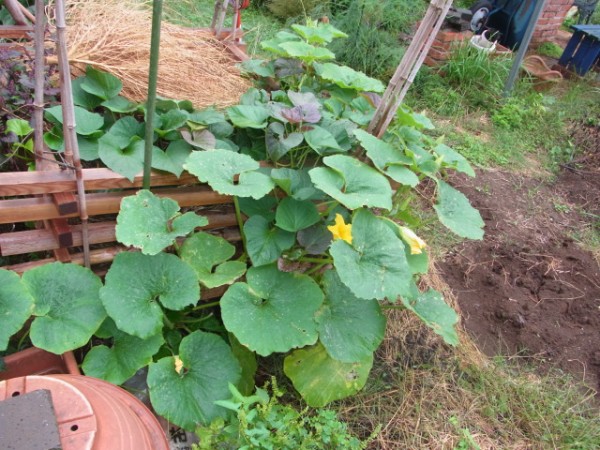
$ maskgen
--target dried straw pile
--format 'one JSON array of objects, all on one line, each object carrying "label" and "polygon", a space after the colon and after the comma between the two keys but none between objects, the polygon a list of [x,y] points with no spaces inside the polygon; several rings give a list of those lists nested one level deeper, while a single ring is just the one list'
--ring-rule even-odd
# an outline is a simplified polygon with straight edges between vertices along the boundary
[{"label": "dried straw pile", "polygon": [[[117,76],[123,83],[123,95],[134,101],[146,100],[150,47],[151,19],[152,13],[147,3],[139,0],[69,0],[67,14],[67,32],[70,62],[73,75],[83,74],[88,64]],[[248,81],[240,77],[234,61],[224,46],[208,32],[176,26],[162,21],[158,89],[158,95],[168,98],[192,101],[197,108],[213,105],[227,106],[238,102],[240,96],[249,86]]]}]

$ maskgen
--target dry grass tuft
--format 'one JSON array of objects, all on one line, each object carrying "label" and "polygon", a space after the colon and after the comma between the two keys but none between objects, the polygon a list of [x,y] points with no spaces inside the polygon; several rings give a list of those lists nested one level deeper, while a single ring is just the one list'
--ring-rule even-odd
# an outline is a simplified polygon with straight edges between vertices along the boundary
[{"label": "dry grass tuft", "polygon": [[[69,55],[73,75],[82,75],[87,65],[109,72],[123,81],[123,95],[134,101],[145,101],[147,93],[147,87],[152,13],[147,3],[136,0],[69,0],[67,13]],[[158,95],[167,98],[192,101],[196,109],[212,105],[221,107],[235,104],[250,85],[248,81],[240,77],[234,61],[224,46],[208,32],[176,26],[162,21],[158,89]]]}]

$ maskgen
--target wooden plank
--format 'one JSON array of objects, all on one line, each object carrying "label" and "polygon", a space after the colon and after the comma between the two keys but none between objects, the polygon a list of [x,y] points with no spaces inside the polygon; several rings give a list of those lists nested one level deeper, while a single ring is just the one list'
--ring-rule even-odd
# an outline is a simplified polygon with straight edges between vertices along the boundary
[{"label": "wooden plank", "polygon": [[[53,250],[60,248],[60,245],[52,231],[45,229],[30,230],[0,234],[0,255],[6,256]],[[100,244],[112,242],[116,241],[115,232],[115,222],[106,222],[88,223],[88,229],[90,244]],[[212,229],[228,227],[237,225],[235,214],[230,210],[223,213],[209,213],[201,214],[208,218],[209,224],[201,229]],[[81,225],[72,225],[72,244],[69,246],[76,247],[82,245]],[[236,236],[229,233],[229,237]]]},{"label": "wooden plank", "polygon": [[[46,194],[61,192],[72,192],[76,191],[75,175],[69,171],[34,171],[30,172],[8,172],[0,173],[0,197]],[[141,187],[143,178],[141,173],[131,182],[123,176],[105,168],[83,169],[83,177],[86,191]],[[185,172],[178,178],[171,174],[152,172],[151,186],[173,186],[198,184],[198,178]]]},{"label": "wooden plank", "polygon": [[33,26],[13,25],[6,25],[4,26],[0,26],[0,38],[13,39],[20,39],[27,38],[29,33],[33,33],[34,29]]},{"label": "wooden plank", "polygon": [[[112,261],[115,255],[123,251],[126,251],[126,247],[118,246],[116,247],[91,250],[90,253],[90,260],[92,265],[104,263]],[[44,259],[12,265],[8,265],[0,268],[7,270],[11,270],[19,274],[21,274],[28,270],[57,261],[53,257]],[[75,264],[82,265],[84,264],[83,253],[79,253],[71,255],[71,262]]]},{"label": "wooden plank", "polygon": [[[71,226],[69,224],[66,219],[60,219],[50,220],[50,231],[55,240],[59,248],[72,247],[73,245],[73,238]],[[1,253],[1,247],[0,250]]]},{"label": "wooden plank", "polygon": [[67,263],[71,262],[71,256],[67,248],[59,248],[53,250],[55,260],[60,262]]},{"label": "wooden plank", "polygon": [[65,216],[72,214],[78,214],[78,202],[76,197],[73,192],[56,192],[58,193],[53,193],[51,197],[55,204],[60,215]]},{"label": "wooden plank", "polygon": [[[0,201],[0,223],[8,223],[32,221],[52,219],[62,217],[76,217],[78,214],[69,214],[65,216],[61,216],[56,206],[50,198],[35,198],[13,199]],[[206,186],[200,185],[196,186],[177,188],[166,188],[156,189],[152,192],[159,196],[173,198],[181,207],[202,206],[232,203],[231,197],[216,193]],[[121,199],[135,193],[131,191],[119,191],[121,192],[99,193],[89,194],[87,198],[88,204],[88,214],[91,216],[118,213]]]}]

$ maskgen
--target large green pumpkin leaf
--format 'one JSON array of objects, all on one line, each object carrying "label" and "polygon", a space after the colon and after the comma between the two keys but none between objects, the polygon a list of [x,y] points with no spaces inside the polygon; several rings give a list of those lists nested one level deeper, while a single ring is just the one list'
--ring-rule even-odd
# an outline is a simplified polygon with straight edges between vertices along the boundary
[{"label": "large green pumpkin leaf", "polygon": [[341,362],[359,362],[369,358],[381,343],[385,334],[386,318],[382,313],[378,301],[359,299],[343,284],[334,270],[329,270],[324,274],[322,283],[325,294],[325,301],[316,318],[318,325],[319,339],[331,357]]},{"label": "large green pumpkin leaf", "polygon": [[169,198],[161,198],[153,194],[148,190],[139,190],[136,195],[123,198],[117,218],[116,233],[117,241],[126,245],[140,248],[143,253],[151,255],[157,254],[174,242],[177,237],[184,236],[192,232],[195,228],[207,225],[208,221],[205,217],[199,216],[192,212],[181,214],[177,202]]},{"label": "large green pumpkin leaf", "polygon": [[89,269],[73,264],[52,263],[29,270],[23,274],[22,281],[26,285],[34,300],[35,306],[33,313],[36,317],[31,326],[30,333],[31,341],[35,346],[56,354],[60,354],[81,347],[87,343],[106,317],[106,313],[99,298],[99,291],[102,285],[101,280]]},{"label": "large green pumpkin leaf", "polygon": [[107,319],[95,334],[99,337],[105,339],[113,338],[113,346],[100,345],[94,346],[86,355],[81,368],[87,376],[103,379],[117,385],[121,384],[130,378],[141,368],[151,363],[153,356],[164,342],[162,332],[145,339],[141,339],[118,330],[112,319]]},{"label": "large green pumpkin leaf", "polygon": [[280,43],[279,47],[286,51],[288,55],[308,63],[318,60],[328,60],[335,59],[335,54],[329,50],[323,47],[316,47],[305,42],[301,41],[289,41]]},{"label": "large green pumpkin leaf", "polygon": [[99,157],[106,166],[115,172],[124,176],[132,182],[137,174],[143,170],[144,148],[144,142],[140,137],[136,136],[132,137],[130,143],[122,148],[118,138],[108,132],[97,141],[99,145],[98,150]]},{"label": "large green pumpkin leaf", "polygon": [[[257,171],[260,167],[259,163],[249,156],[226,150],[218,150],[197,151],[190,155],[184,167],[189,172],[198,177],[200,181],[206,182],[216,191],[222,194],[259,199],[264,196],[273,189],[274,184],[269,176]],[[233,178],[239,174],[237,182]]]},{"label": "large green pumpkin leaf", "polygon": [[240,105],[227,108],[227,115],[234,125],[241,128],[252,128],[259,129],[266,128],[267,124],[267,118],[269,117],[270,113],[269,109],[265,106],[259,105]]},{"label": "large green pumpkin leaf", "polygon": [[451,166],[455,167],[457,171],[462,172],[466,174],[471,177],[475,177],[475,172],[467,160],[467,159],[453,149],[442,143],[439,143],[433,150],[434,152],[443,157],[443,162]]},{"label": "large green pumpkin leaf", "polygon": [[187,306],[196,303],[200,297],[200,290],[194,270],[186,263],[173,254],[162,253],[152,256],[136,253],[120,253],[115,258],[105,278],[105,285],[99,293],[108,314],[115,322],[119,329],[129,334],[145,339],[155,335],[162,329],[163,313],[161,306],[173,310],[182,310]]},{"label": "large green pumpkin leaf", "polygon": [[147,379],[150,397],[154,410],[169,421],[191,432],[200,424],[209,425],[214,419],[226,416],[226,409],[216,405],[215,401],[227,399],[231,396],[227,385],[237,383],[240,377],[241,369],[229,346],[218,335],[197,331],[184,338],[180,344],[178,356],[162,358],[156,363],[150,365]]},{"label": "large green pumpkin leaf", "polygon": [[0,351],[5,350],[12,335],[20,330],[32,313],[34,308],[34,300],[27,290],[25,284],[22,283],[20,278],[16,273],[9,271],[0,269]]},{"label": "large green pumpkin leaf", "polygon": [[320,77],[334,83],[340,87],[350,89],[354,89],[358,91],[383,92],[385,87],[381,81],[369,77],[363,73],[354,70],[345,66],[340,66],[334,63],[314,63],[313,66]]},{"label": "large green pumpkin leaf", "polygon": [[406,261],[403,243],[385,223],[371,212],[365,209],[360,209],[354,214],[352,224],[352,245],[343,240],[337,240],[332,243],[330,252],[334,260],[334,265],[342,282],[359,298],[381,300],[386,298],[393,302],[401,295],[407,292],[412,284],[412,273]]},{"label": "large green pumpkin leaf", "polygon": [[284,372],[291,380],[294,386],[309,406],[314,407],[322,407],[333,401],[345,398],[358,392],[363,388],[367,380],[373,361],[373,355],[359,362],[345,363],[331,358],[321,343],[315,346],[296,350],[284,359]]},{"label": "large green pumpkin leaf", "polygon": [[257,215],[248,219],[244,225],[243,230],[246,237],[246,249],[254,266],[260,266],[272,263],[280,257],[283,251],[292,247],[295,241],[295,237],[294,233],[283,230],[275,226],[272,226],[270,221],[263,216]]},{"label": "large green pumpkin leaf", "polygon": [[441,294],[433,289],[427,291],[414,296],[405,296],[402,300],[404,305],[420,317],[423,322],[441,336],[447,344],[455,346],[459,344],[459,338],[455,326],[458,322],[459,318],[455,310],[448,305],[444,300]]},{"label": "large green pumpkin leaf", "polygon": [[233,334],[229,333],[229,340],[231,347],[233,353],[240,365],[242,370],[240,379],[237,386],[241,394],[246,395],[250,395],[253,393],[255,386],[255,377],[258,366],[255,353],[250,350],[241,344],[239,342]]},{"label": "large green pumpkin leaf", "polygon": [[310,276],[279,271],[275,265],[261,267],[251,267],[247,273],[247,283],[236,283],[230,287],[221,299],[221,312],[225,327],[236,336],[240,343],[261,355],[266,356],[274,352],[285,352],[293,348],[314,344],[317,339],[317,326],[314,320],[314,315],[323,302],[323,292]]},{"label": "large green pumpkin leaf", "polygon": [[320,220],[320,216],[315,204],[309,201],[302,201],[289,197],[285,197],[279,204],[276,211],[276,225],[281,229],[292,232],[307,228]]},{"label": "large green pumpkin leaf", "polygon": [[271,177],[280,189],[281,188],[288,195],[298,200],[308,200],[314,198],[318,192],[315,188],[311,180],[307,170],[303,169],[299,170],[284,168],[271,169]]},{"label": "large green pumpkin leaf", "polygon": [[[77,134],[84,135],[90,135],[101,129],[104,124],[104,118],[99,114],[90,112],[83,108],[75,105],[74,110],[74,114],[76,125],[75,130]],[[45,117],[54,124],[63,124],[62,105],[58,105],[45,109]]]},{"label": "large green pumpkin leaf", "polygon": [[119,95],[112,98],[101,103],[102,106],[113,112],[123,114],[127,114],[135,112],[139,107],[140,109],[140,104],[131,101]]},{"label": "large green pumpkin leaf", "polygon": [[93,110],[97,107],[102,103],[102,99],[98,97],[87,92],[81,88],[82,83],[84,82],[86,77],[82,76],[72,80],[72,89],[73,99],[74,105],[83,107],[88,110]]},{"label": "large green pumpkin leaf", "polygon": [[328,24],[320,24],[317,26],[308,26],[296,24],[292,24],[291,28],[310,43],[322,44],[329,43],[334,39],[332,38],[348,37],[348,35]]},{"label": "large green pumpkin leaf", "polygon": [[442,224],[458,235],[466,238],[479,240],[483,238],[484,232],[483,228],[485,224],[478,210],[473,208],[466,196],[443,181],[438,180],[438,194],[437,203],[434,207]]},{"label": "large green pumpkin leaf", "polygon": [[194,268],[200,282],[208,288],[212,288],[232,283],[246,272],[246,264],[239,261],[228,261],[235,253],[235,247],[223,238],[206,233],[201,232],[193,235],[186,239],[180,251],[180,257]]},{"label": "large green pumpkin leaf", "polygon": [[391,145],[377,138],[364,130],[358,129],[353,132],[365,150],[377,169],[399,183],[413,187],[419,183],[419,176],[403,165],[411,165],[412,159],[406,156],[402,150]]},{"label": "large green pumpkin leaf", "polygon": [[304,137],[311,148],[320,155],[326,155],[336,153],[340,153],[344,151],[340,146],[331,132],[321,127],[314,125],[310,125],[310,129],[304,132]]},{"label": "large green pumpkin leaf", "polygon": [[88,66],[86,70],[86,75],[81,83],[81,87],[83,90],[104,100],[110,99],[118,95],[122,88],[122,82],[115,76],[106,72],[97,70],[90,66]]},{"label": "large green pumpkin leaf", "polygon": [[310,170],[309,174],[315,186],[338,201],[351,210],[364,206],[382,208],[389,210],[392,208],[392,190],[387,179],[375,169],[359,161],[355,158],[343,155],[334,155],[323,158],[323,162],[330,167],[318,167]]}]

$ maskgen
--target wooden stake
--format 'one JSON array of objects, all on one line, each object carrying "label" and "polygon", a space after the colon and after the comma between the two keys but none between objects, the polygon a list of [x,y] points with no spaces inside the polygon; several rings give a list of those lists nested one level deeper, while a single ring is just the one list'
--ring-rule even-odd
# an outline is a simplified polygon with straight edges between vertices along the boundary
[{"label": "wooden stake", "polygon": [[77,188],[79,203],[79,213],[82,224],[83,247],[84,253],[84,263],[86,267],[90,268],[88,225],[88,217],[85,190],[82,173],[82,169],[75,129],[75,119],[72,92],[71,79],[65,33],[66,25],[64,0],[55,0],[55,5],[57,44],[57,50],[59,62],[59,68],[61,83],[61,98],[63,117],[64,136],[65,146],[65,158],[68,163],[74,165],[77,184]]},{"label": "wooden stake", "polygon": [[19,4],[18,0],[4,0],[4,5],[14,20],[17,25],[28,25]]},{"label": "wooden stake", "polygon": [[34,147],[37,169],[39,170],[39,164],[43,156],[44,145],[43,136],[44,84],[45,75],[44,58],[44,39],[45,27],[44,0],[35,0],[35,9],[38,19],[35,24],[35,87],[34,110]]},{"label": "wooden stake", "polygon": [[382,136],[395,116],[396,112],[420,68],[452,4],[452,0],[432,0],[426,13],[411,43],[395,72],[368,127],[368,131],[378,137]]}]

